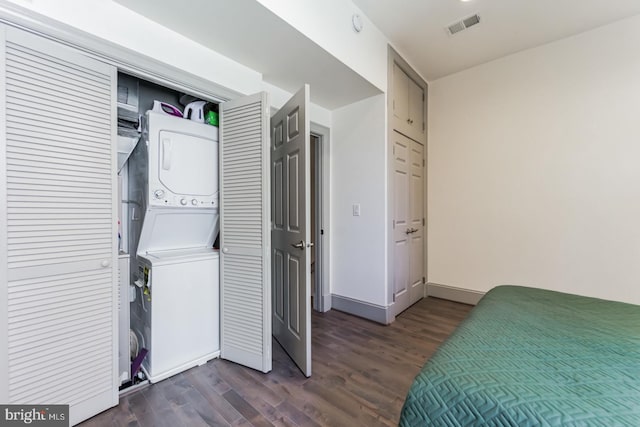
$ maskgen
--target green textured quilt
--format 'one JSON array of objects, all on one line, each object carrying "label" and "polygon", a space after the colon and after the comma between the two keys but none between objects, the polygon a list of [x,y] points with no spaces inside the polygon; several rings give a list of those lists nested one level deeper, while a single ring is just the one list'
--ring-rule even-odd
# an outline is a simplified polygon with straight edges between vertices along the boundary
[{"label": "green textured quilt", "polygon": [[512,286],[500,286],[487,293],[468,317],[425,365],[412,384],[403,408],[400,421],[402,426],[640,426],[640,306],[536,289]]}]

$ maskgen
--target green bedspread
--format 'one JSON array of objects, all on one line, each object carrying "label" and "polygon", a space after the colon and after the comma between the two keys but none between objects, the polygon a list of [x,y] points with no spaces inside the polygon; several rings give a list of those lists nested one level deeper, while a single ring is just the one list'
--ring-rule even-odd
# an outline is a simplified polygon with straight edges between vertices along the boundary
[{"label": "green bedspread", "polygon": [[524,287],[500,286],[487,293],[468,317],[425,365],[414,380],[404,405],[400,421],[402,426],[640,426],[640,306]]}]

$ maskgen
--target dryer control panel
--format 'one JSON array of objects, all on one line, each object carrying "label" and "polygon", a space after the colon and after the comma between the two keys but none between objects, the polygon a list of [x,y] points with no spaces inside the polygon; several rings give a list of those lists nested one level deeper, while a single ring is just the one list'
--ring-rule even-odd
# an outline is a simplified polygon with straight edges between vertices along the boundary
[{"label": "dryer control panel", "polygon": [[154,189],[150,189],[149,201],[152,206],[182,207],[197,208],[218,208],[218,199],[216,193],[216,197],[208,197],[188,195],[181,195],[172,193],[166,190],[166,188],[158,188]]}]

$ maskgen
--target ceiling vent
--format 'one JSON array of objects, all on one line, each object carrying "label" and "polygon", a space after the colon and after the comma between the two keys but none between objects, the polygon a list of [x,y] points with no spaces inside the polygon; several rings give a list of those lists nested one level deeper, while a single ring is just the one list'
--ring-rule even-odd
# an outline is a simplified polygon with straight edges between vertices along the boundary
[{"label": "ceiling vent", "polygon": [[479,23],[480,21],[480,15],[476,14],[469,17],[463,19],[448,26],[447,31],[449,35],[453,35],[466,29]]}]

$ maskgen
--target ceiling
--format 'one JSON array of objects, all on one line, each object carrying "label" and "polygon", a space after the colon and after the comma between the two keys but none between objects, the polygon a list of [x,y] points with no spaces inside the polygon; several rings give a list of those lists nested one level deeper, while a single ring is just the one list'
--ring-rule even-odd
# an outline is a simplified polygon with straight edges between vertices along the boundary
[{"label": "ceiling", "polygon": [[[465,2],[458,0],[352,0],[368,18],[390,39],[392,43],[427,80],[433,80],[500,57],[566,37],[640,13],[640,1],[636,0],[472,0]],[[446,26],[476,13],[480,14],[480,23],[452,36],[445,31]]]},{"label": "ceiling", "polygon": [[188,2],[147,0],[115,0],[120,4],[213,50],[261,73],[264,81],[294,94],[305,83],[310,84],[312,102],[331,110],[380,93],[376,87],[254,0],[192,0]]},{"label": "ceiling", "polygon": [[[351,0],[381,31],[423,77],[430,81],[500,57],[566,37],[640,13],[640,0],[472,0],[464,2],[459,0]],[[377,88],[255,0],[192,0],[186,2],[147,0],[114,0],[126,7],[242,64],[262,73],[264,81],[294,93],[305,83],[310,83],[312,102],[331,110],[380,93]],[[480,23],[452,36],[445,31],[446,26],[476,13],[480,15]]]}]

